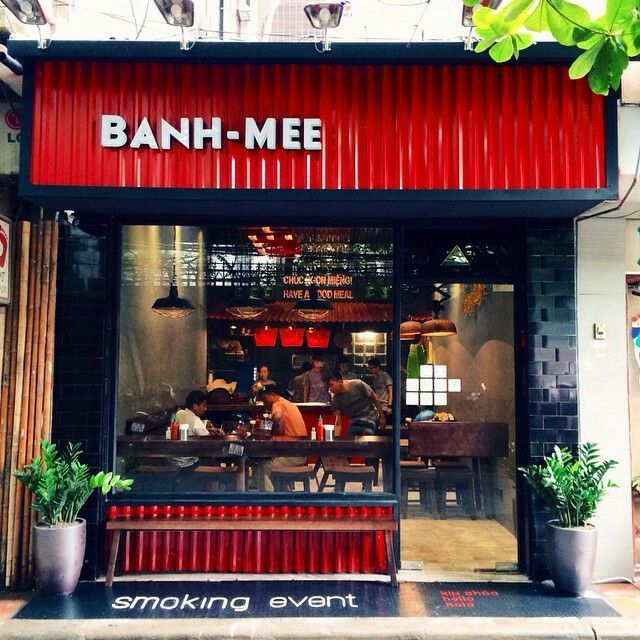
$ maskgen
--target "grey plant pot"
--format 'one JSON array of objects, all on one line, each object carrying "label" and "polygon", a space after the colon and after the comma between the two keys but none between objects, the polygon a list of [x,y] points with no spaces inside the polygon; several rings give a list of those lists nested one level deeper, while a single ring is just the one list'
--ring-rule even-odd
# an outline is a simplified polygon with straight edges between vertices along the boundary
[{"label": "grey plant pot", "polygon": [[547,546],[550,570],[552,579],[557,590],[564,594],[576,596],[582,595],[588,588],[591,583],[595,565],[597,542],[597,530],[592,524],[581,527],[566,528],[559,526],[558,520],[547,522]]},{"label": "grey plant pot", "polygon": [[35,524],[34,529],[34,540],[36,563],[36,577],[38,585],[44,592],[57,595],[67,595],[73,592],[79,580],[84,558],[86,542],[86,520],[78,519],[75,523],[51,527]]}]

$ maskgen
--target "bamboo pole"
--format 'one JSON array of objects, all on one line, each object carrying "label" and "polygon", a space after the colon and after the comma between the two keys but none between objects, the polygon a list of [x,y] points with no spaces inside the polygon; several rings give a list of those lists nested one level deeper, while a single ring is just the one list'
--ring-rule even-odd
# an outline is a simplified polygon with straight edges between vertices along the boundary
[{"label": "bamboo pole", "polygon": [[43,431],[42,438],[51,439],[52,413],[53,366],[55,339],[55,315],[57,291],[57,269],[58,247],[58,226],[52,223],[51,255],[50,262],[50,271],[49,302],[47,325],[47,339],[45,353],[45,377],[43,411]]},{"label": "bamboo pole", "polygon": [[[37,316],[38,328],[36,382],[36,390],[32,396],[34,412],[33,438],[30,455],[32,459],[39,454],[43,431],[45,368],[45,354],[48,310],[50,293],[49,288],[52,277],[50,273],[51,257],[52,225],[55,224],[49,220],[41,223],[43,227],[42,254],[40,277],[41,284]],[[32,532],[35,521],[35,512],[29,508],[30,517],[28,527],[30,534],[28,540],[29,544],[24,545],[27,553],[26,568],[27,582],[31,583],[34,571],[33,540]]]},{"label": "bamboo pole", "polygon": [[[43,247],[43,229],[42,222],[32,226],[30,257],[30,266],[28,300],[28,323],[26,337],[25,378],[22,400],[23,412],[21,426],[21,440],[24,436],[24,445],[21,457],[18,461],[18,468],[21,468],[32,459],[32,451],[34,438],[37,356],[39,322],[38,321],[41,284],[42,253]],[[31,519],[31,494],[19,483],[22,494],[21,498],[22,522],[16,522],[16,540],[21,539],[22,543],[16,550],[18,555],[16,576],[19,589],[25,589],[27,585],[29,542],[31,535],[30,523]]]},{"label": "bamboo pole", "polygon": [[[22,390],[24,379],[25,342],[27,323],[27,296],[29,268],[30,223],[22,221],[19,225],[19,232],[21,251],[18,275],[19,279],[16,353],[15,388],[13,414],[8,414],[13,423],[13,430],[11,442],[11,470],[16,469],[20,444],[20,428],[22,412]],[[9,526],[7,533],[7,566],[5,584],[10,587],[14,584],[15,566],[15,550],[16,543],[14,526]],[[18,484],[16,478],[11,474],[9,481],[9,502],[8,521],[11,525],[20,514],[16,514]]]}]

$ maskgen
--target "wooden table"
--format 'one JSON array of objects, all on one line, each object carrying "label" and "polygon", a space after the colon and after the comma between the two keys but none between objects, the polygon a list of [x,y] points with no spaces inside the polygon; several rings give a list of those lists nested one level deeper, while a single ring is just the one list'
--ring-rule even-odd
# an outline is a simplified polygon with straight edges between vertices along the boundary
[{"label": "wooden table", "polygon": [[391,491],[393,474],[392,466],[393,458],[392,439],[386,436],[361,436],[354,438],[339,438],[332,441],[315,441],[305,438],[295,438],[283,436],[277,436],[267,440],[241,439],[235,436],[228,436],[223,438],[211,437],[191,437],[185,441],[167,440],[159,435],[119,436],[117,440],[117,455],[126,457],[159,458],[190,456],[206,458],[221,458],[229,456],[229,445],[233,443],[243,446],[243,454],[237,457],[241,479],[241,490],[245,490],[244,483],[244,474],[247,460],[261,460],[277,457],[361,457],[366,459],[381,458],[383,462],[383,477],[385,491]]}]

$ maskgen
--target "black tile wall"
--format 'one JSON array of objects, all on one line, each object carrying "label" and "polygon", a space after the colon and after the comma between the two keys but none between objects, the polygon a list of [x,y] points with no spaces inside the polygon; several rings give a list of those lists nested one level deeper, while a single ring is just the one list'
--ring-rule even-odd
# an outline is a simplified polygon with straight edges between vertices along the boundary
[{"label": "black tile wall", "polygon": [[[574,236],[571,222],[555,222],[529,225],[527,231],[527,306],[529,355],[528,360],[528,381],[529,455],[533,463],[549,453],[556,444],[570,446],[578,443],[578,412],[577,403]],[[530,507],[529,555],[531,578],[542,579],[549,577],[545,547],[545,527],[549,515],[543,504],[532,496]]]},{"label": "black tile wall", "polygon": [[[61,227],[59,246],[54,374],[52,435],[57,444],[64,446],[65,441],[80,442],[84,453],[82,460],[96,470],[100,465],[103,453],[101,447],[105,372],[105,327],[107,304],[105,261],[106,242],[104,237],[92,236],[74,228]],[[97,546],[100,536],[98,530],[98,496],[94,494],[80,514],[87,519],[87,549],[82,576],[83,580],[96,578]]]}]

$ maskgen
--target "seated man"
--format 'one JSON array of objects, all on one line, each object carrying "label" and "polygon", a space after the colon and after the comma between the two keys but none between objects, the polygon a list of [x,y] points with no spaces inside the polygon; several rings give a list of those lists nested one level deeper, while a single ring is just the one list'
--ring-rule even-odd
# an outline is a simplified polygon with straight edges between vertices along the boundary
[{"label": "seated man", "polygon": [[[189,424],[189,436],[201,436],[216,435],[220,436],[225,435],[223,431],[213,426],[208,420],[203,421],[201,417],[206,413],[207,407],[207,397],[205,393],[199,390],[192,390],[187,396],[185,402],[185,408],[181,409],[176,412],[176,419],[179,424]],[[183,457],[172,457],[167,459],[170,466],[186,469],[192,468],[198,464],[198,458],[185,456]]]},{"label": "seated man", "polygon": [[[278,394],[273,386],[268,386],[258,393],[258,400],[262,401],[267,410],[271,412],[273,423],[272,432],[274,436],[281,435],[293,437],[307,437],[307,430],[302,415],[298,407]],[[265,488],[268,492],[274,490],[270,477],[272,467],[277,466],[301,466],[306,465],[306,457],[276,457],[262,462],[262,471],[264,475]]]},{"label": "seated man", "polygon": [[329,378],[329,390],[333,395],[331,404],[336,413],[336,429],[340,428],[340,414],[344,413],[351,419],[347,435],[351,436],[364,435],[373,435],[376,431],[376,426],[384,427],[386,423],[384,409],[381,403],[371,387],[361,380],[343,380],[341,372],[331,372]]}]

